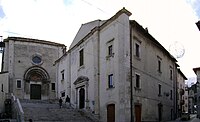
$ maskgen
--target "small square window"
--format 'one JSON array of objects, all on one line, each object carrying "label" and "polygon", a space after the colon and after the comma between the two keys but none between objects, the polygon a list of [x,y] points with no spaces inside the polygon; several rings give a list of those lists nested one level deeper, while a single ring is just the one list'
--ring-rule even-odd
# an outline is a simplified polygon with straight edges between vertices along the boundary
[{"label": "small square window", "polygon": [[22,83],[21,80],[19,80],[15,81],[17,82],[17,87],[19,90],[22,86],[21,87]]},{"label": "small square window", "polygon": [[113,88],[114,87],[113,78],[113,74],[109,74],[111,75],[108,75],[108,88]]},{"label": "small square window", "polygon": [[54,91],[55,91],[55,83],[51,83],[51,90]]},{"label": "small square window", "polygon": [[65,92],[62,92],[61,95],[61,97],[65,97]]}]

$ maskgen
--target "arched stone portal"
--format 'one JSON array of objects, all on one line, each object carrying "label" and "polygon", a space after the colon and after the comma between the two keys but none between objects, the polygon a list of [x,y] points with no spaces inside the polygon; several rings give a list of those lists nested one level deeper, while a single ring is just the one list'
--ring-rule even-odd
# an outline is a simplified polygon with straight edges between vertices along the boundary
[{"label": "arched stone portal", "polygon": [[76,89],[76,97],[75,99],[77,100],[75,100],[77,104],[76,107],[81,109],[85,108],[88,109],[89,107],[88,91],[89,83],[88,84],[89,78],[85,76],[80,76],[75,80],[74,84]]},{"label": "arched stone portal", "polygon": [[44,68],[37,66],[33,66],[26,70],[25,74],[24,75],[25,83],[24,90],[27,95],[31,97],[28,98],[33,99],[42,99],[42,95],[44,97],[48,97],[49,92],[49,88],[50,78],[47,72]]}]

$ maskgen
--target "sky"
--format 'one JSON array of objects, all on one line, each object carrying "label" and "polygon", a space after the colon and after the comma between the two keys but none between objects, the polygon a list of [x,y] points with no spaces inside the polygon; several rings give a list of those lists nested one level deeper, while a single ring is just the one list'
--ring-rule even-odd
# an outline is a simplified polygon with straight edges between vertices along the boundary
[{"label": "sky", "polygon": [[150,34],[164,46],[168,50],[172,53],[173,46],[179,52],[184,51],[183,56],[177,59],[181,70],[189,80],[191,84],[191,82],[195,82],[196,76],[192,69],[200,66],[200,56],[198,56],[198,52],[200,52],[199,44],[200,38],[200,32],[197,27],[195,23],[200,19],[200,0],[0,0],[0,36],[3,36],[3,38],[7,38],[9,36],[25,37],[46,40],[60,43],[64,44],[69,47],[75,36],[82,24],[98,19],[105,20],[110,18],[118,11],[124,7],[132,13],[130,17],[131,20],[135,20],[141,25],[145,28],[147,27]]}]

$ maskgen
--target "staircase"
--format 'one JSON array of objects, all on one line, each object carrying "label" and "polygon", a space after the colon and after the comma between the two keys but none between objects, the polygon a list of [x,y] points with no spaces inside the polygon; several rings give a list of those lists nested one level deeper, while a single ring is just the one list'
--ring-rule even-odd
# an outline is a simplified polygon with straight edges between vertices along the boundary
[{"label": "staircase", "polygon": [[51,101],[27,100],[20,100],[22,107],[24,111],[24,118],[26,122],[28,122],[30,118],[34,122],[93,122],[93,120],[88,117],[83,111],[79,111],[79,110],[68,107],[64,104],[62,108],[59,107],[58,101],[50,102]]}]

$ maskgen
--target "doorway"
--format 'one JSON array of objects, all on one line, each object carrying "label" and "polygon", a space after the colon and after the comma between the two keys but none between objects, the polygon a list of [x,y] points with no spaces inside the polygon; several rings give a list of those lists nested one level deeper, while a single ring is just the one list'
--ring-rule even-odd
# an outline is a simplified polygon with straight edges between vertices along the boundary
[{"label": "doorway", "polygon": [[115,122],[115,104],[109,104],[107,107],[107,122]]},{"label": "doorway", "polygon": [[30,99],[34,99],[41,100],[41,85],[39,84],[30,84]]},{"label": "doorway", "polygon": [[142,105],[139,104],[135,105],[135,122],[141,122],[141,106]]},{"label": "doorway", "polygon": [[81,109],[85,107],[85,89],[83,88],[82,87],[79,91],[79,109]]},{"label": "doorway", "polygon": [[163,107],[161,103],[159,103],[158,106],[158,118],[159,122],[163,121],[162,120],[162,108],[163,110],[162,106]]}]

